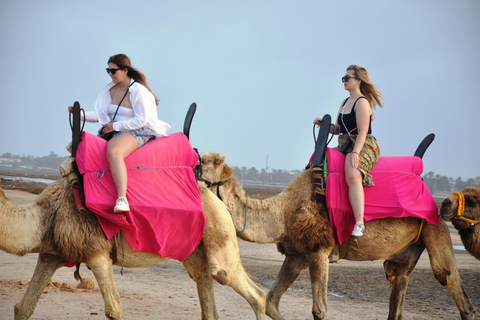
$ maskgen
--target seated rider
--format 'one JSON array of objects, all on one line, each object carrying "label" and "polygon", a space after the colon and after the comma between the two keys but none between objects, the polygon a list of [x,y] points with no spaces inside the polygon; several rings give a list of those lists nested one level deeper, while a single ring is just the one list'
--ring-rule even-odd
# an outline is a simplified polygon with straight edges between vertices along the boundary
[{"label": "seated rider", "polygon": [[[350,96],[343,101],[340,107],[335,125],[331,124],[330,133],[335,134],[339,134],[337,150],[346,150],[345,167],[345,176],[348,189],[350,203],[355,217],[356,223],[351,237],[360,240],[363,236],[365,228],[364,223],[364,206],[365,200],[363,187],[374,185],[371,175],[369,173],[377,162],[380,155],[380,150],[376,140],[372,134],[371,123],[374,119],[373,110],[376,105],[383,106],[380,100],[384,98],[379,90],[373,85],[365,68],[356,65],[352,65],[347,68],[346,74],[342,79],[345,90],[349,91]],[[321,125],[322,119],[318,117],[314,120],[314,124]]]}]

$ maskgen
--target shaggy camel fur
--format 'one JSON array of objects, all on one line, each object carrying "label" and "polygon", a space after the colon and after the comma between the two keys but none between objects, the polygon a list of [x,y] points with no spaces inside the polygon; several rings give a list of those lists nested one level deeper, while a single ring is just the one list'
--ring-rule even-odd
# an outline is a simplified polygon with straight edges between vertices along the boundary
[{"label": "shaggy camel fur", "polygon": [[[0,249],[20,256],[30,253],[39,253],[38,261],[30,284],[23,298],[15,307],[15,320],[28,319],[33,313],[42,292],[57,269],[65,265],[68,260],[83,262],[91,269],[97,281],[105,303],[105,313],[108,319],[122,319],[122,308],[120,298],[115,284],[112,264],[128,267],[139,267],[157,264],[165,260],[157,254],[133,251],[121,233],[115,239],[107,240],[94,214],[81,214],[76,209],[71,189],[65,178],[48,186],[34,204],[23,206],[14,204],[6,198],[0,187]],[[254,310],[257,319],[265,319],[265,294],[249,277],[241,264],[234,226],[224,204],[204,186],[200,185],[203,207],[207,218],[202,243],[182,262],[185,268],[196,283],[201,307],[202,319],[218,319],[214,298],[214,279],[224,285],[229,285],[249,302]]]},{"label": "shaggy camel fur", "polygon": [[[480,188],[473,187],[469,187],[462,190],[461,195],[454,194],[450,196],[443,201],[440,213],[441,218],[447,221],[451,221],[453,225],[458,231],[462,241],[466,249],[471,255],[480,260]],[[459,199],[463,194],[464,201],[462,214],[468,220],[466,221],[461,219],[458,215]]]},{"label": "shaggy camel fur", "polygon": [[[297,278],[302,270],[309,267],[313,299],[312,311],[314,319],[327,319],[327,291],[329,260],[329,255],[334,247],[334,241],[325,203],[316,203],[311,200],[313,189],[312,173],[308,170],[295,177],[282,193],[266,200],[247,199],[244,191],[237,180],[232,176],[233,170],[224,163],[224,157],[217,153],[202,153],[202,178],[212,190],[216,192],[230,210],[237,231],[242,230],[237,236],[244,240],[259,243],[276,243],[279,249],[286,257],[274,284],[267,296],[267,315],[274,319],[284,319],[279,312],[279,302],[281,297]],[[446,225],[443,221],[438,225],[425,224],[421,229],[421,219],[409,218],[396,219],[390,218],[370,221],[366,223],[366,231],[363,238],[356,244],[351,240],[345,241],[339,251],[339,258],[358,261],[385,260],[384,267],[387,278],[391,284],[390,304],[388,319],[403,319],[403,312],[407,287],[412,271],[425,248],[428,252],[434,277],[444,286],[448,288],[460,312],[462,319],[475,319],[476,311],[463,289],[456,264],[450,236]],[[420,230],[421,234],[417,242],[414,242]]]}]

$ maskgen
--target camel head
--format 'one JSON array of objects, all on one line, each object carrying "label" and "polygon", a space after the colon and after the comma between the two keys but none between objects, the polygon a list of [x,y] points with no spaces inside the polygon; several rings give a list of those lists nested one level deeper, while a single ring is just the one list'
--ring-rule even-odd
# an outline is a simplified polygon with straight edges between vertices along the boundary
[{"label": "camel head", "polygon": [[200,180],[204,181],[208,184],[213,184],[226,181],[233,175],[233,169],[224,163],[225,157],[219,153],[211,152],[205,152],[200,155],[202,171],[201,172]]},{"label": "camel head", "polygon": [[[456,229],[465,229],[477,224],[480,219],[480,188],[472,187],[464,188],[461,193],[454,193],[443,201],[440,211],[440,217],[444,220],[452,222]],[[461,217],[467,218],[462,220]]]}]

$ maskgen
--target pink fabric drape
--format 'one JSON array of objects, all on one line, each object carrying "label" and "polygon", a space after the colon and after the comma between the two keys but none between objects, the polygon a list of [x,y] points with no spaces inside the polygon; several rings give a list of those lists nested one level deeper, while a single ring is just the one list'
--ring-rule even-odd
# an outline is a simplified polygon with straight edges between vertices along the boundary
[{"label": "pink fabric drape", "polygon": [[[423,171],[423,163],[421,158],[413,156],[405,156],[401,157],[381,157],[371,172],[375,186],[364,188],[365,194],[365,221],[391,217],[395,218],[414,217],[426,219],[429,224],[438,224],[438,208],[429,190],[420,175]],[[327,148],[326,154],[328,167],[326,196],[328,209],[333,230],[339,245],[350,237],[354,227],[355,221],[348,197],[348,189],[345,179],[344,167],[345,157],[342,153],[334,149]]]},{"label": "pink fabric drape", "polygon": [[110,171],[106,155],[107,141],[84,131],[77,153],[77,163],[80,173],[83,174],[86,206],[95,213],[106,235],[109,239],[122,229],[127,240],[133,250],[156,253],[162,256],[182,261],[196,248],[202,238],[205,220],[200,194],[193,171],[198,161],[198,156],[191,146],[186,136],[180,132],[150,141],[125,159],[128,172],[128,184],[127,197],[131,210],[126,213],[114,213],[113,209],[117,198],[117,192]]}]

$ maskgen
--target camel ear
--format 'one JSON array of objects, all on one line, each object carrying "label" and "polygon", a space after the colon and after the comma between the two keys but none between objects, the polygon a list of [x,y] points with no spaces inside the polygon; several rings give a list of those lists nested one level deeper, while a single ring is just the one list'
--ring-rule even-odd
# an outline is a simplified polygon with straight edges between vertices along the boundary
[{"label": "camel ear", "polygon": [[224,180],[228,179],[233,173],[233,169],[226,165],[224,165],[222,177],[221,179]]},{"label": "camel ear", "polygon": [[218,166],[224,163],[225,158],[226,157],[220,154],[216,154],[218,155],[214,158],[214,162],[215,166]]}]

